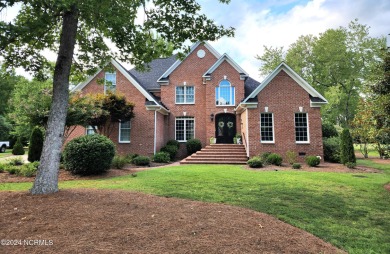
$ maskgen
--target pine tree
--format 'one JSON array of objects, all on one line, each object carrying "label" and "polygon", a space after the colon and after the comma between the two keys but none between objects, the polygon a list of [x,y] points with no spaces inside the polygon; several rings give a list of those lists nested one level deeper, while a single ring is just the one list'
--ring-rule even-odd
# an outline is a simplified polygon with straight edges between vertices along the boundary
[{"label": "pine tree", "polygon": [[42,130],[38,127],[35,127],[32,132],[30,139],[28,155],[28,161],[32,162],[41,160],[40,159],[41,153],[42,153],[43,143],[44,139]]},{"label": "pine tree", "polygon": [[21,140],[21,138],[19,137],[16,142],[13,148],[12,153],[14,155],[24,155],[25,153]]},{"label": "pine tree", "polygon": [[342,131],[341,138],[341,159],[341,163],[345,164],[349,162],[352,163],[356,163],[356,159],[354,151],[353,142],[349,129],[345,129]]}]

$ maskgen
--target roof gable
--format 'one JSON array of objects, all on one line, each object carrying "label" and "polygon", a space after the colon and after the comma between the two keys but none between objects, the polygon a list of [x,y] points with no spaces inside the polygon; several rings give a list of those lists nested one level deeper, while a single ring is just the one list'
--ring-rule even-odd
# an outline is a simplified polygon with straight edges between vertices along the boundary
[{"label": "roof gable", "polygon": [[[152,102],[156,105],[163,107],[163,111],[169,112],[161,103],[157,101],[155,97],[148,92],[134,77],[128,72],[126,70],[120,63],[113,59],[108,63],[111,63],[125,78],[129,80],[131,84],[133,84],[136,89],[140,91],[140,92],[148,101]],[[99,69],[96,73],[83,82],[79,84],[74,88],[73,87],[72,91],[79,91],[81,90],[95,78],[103,69]]]},{"label": "roof gable", "polygon": [[203,43],[204,45],[217,59],[221,57],[221,56],[209,43],[205,42],[197,42],[191,46],[190,51],[183,60],[178,59],[174,64],[170,66],[170,68],[163,73],[159,78],[157,81],[157,82],[162,83],[168,82],[168,76],[185,60],[199,45]]},{"label": "roof gable", "polygon": [[231,58],[231,57],[225,53],[204,73],[203,78],[209,78],[212,73],[225,61],[229,63],[240,75],[240,77],[243,81],[246,77],[250,76]]},{"label": "roof gable", "polygon": [[275,77],[278,74],[283,70],[284,71],[300,86],[307,92],[309,93],[312,105],[313,106],[320,106],[320,104],[327,104],[328,102],[323,96],[310,85],[284,62],[282,62],[272,73],[268,75],[262,83],[250,94],[244,99],[243,103],[245,103],[249,101],[257,96]]}]

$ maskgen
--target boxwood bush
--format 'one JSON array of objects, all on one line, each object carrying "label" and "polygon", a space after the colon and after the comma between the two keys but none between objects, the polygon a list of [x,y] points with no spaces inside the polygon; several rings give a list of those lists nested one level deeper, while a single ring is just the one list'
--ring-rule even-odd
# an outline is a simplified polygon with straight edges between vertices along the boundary
[{"label": "boxwood bush", "polygon": [[301,168],[301,164],[299,163],[293,163],[292,166],[293,169],[300,169]]},{"label": "boxwood bush", "polygon": [[161,148],[160,151],[161,152],[165,152],[169,154],[171,162],[172,161],[174,161],[177,153],[178,151],[178,149],[176,145],[166,145],[166,146]]},{"label": "boxwood bush", "polygon": [[331,137],[329,138],[325,138],[323,139],[324,159],[326,161],[339,163],[340,161],[340,138],[338,137]]},{"label": "boxwood bush", "polygon": [[166,146],[172,145],[177,147],[178,150],[180,147],[180,143],[176,140],[169,140],[166,145],[168,145]]},{"label": "boxwood bush", "polygon": [[74,174],[84,175],[88,175],[99,174],[104,172],[110,168],[113,159],[115,154],[115,146],[113,142],[108,138],[101,135],[96,134],[94,135],[88,135],[79,137],[72,140],[66,145],[63,154],[64,164],[66,169]]},{"label": "boxwood bush", "polygon": [[267,157],[267,163],[270,164],[278,166],[281,166],[282,164],[282,160],[283,160],[281,156],[279,154],[273,153],[271,154]]},{"label": "boxwood bush", "polygon": [[202,145],[200,140],[196,139],[191,139],[187,141],[186,146],[187,150],[187,154],[190,155],[202,149]]},{"label": "boxwood bush", "polygon": [[248,167],[255,168],[259,168],[263,167],[263,163],[261,158],[257,156],[255,156],[253,157],[247,161],[247,164],[250,166]]},{"label": "boxwood bush", "polygon": [[146,156],[138,156],[133,159],[133,163],[138,166],[146,166],[150,165],[150,158]]},{"label": "boxwood bush", "polygon": [[154,155],[153,160],[155,162],[162,163],[166,163],[170,161],[170,157],[169,153],[165,152],[159,152]]},{"label": "boxwood bush", "polygon": [[116,155],[113,159],[111,165],[112,168],[121,169],[123,169],[124,166],[129,163],[129,159],[125,156]]},{"label": "boxwood bush", "polygon": [[305,160],[308,166],[309,165],[311,167],[315,167],[319,165],[320,163],[320,158],[319,158],[316,156],[307,156]]}]

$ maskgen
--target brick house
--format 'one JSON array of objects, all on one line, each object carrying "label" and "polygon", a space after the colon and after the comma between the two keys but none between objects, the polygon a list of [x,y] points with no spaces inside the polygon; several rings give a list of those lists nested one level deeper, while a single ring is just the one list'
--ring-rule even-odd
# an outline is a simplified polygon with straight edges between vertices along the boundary
[{"label": "brick house", "polygon": [[[110,61],[115,70],[112,74],[101,70],[73,89],[86,93],[104,93],[108,87],[97,83],[97,79],[104,79],[112,82],[112,88],[126,96],[128,100],[135,103],[135,117],[129,122],[122,122],[117,125],[111,139],[116,143],[118,152],[122,154],[135,153],[146,155],[153,155],[171,139],[175,139],[182,143],[178,157],[185,157],[185,142],[191,138],[199,139],[203,146],[210,145],[210,137],[216,137],[216,143],[232,143],[235,135],[240,134],[248,157],[264,152],[276,152],[285,157],[286,152],[290,150],[300,155],[323,155],[320,106],[327,103],[326,99],[283,62],[261,83],[253,79],[232,59],[226,54],[220,55],[209,43],[195,43],[186,57],[181,61],[175,56],[153,60],[150,64],[150,72],[139,72],[135,69],[127,70],[115,60]],[[91,131],[88,127],[79,126],[68,139],[87,134]]]}]

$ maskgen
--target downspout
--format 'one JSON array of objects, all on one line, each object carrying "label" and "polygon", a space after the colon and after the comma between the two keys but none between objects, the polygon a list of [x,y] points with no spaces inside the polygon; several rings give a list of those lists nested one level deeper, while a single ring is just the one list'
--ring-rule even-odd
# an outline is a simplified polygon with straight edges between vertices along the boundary
[{"label": "downspout", "polygon": [[246,107],[246,134],[247,150],[247,157],[249,158],[250,153],[249,152],[250,148],[249,141],[249,124],[248,120],[249,118],[248,114],[249,116],[249,111]]},{"label": "downspout", "polygon": [[156,154],[157,137],[157,110],[153,111],[155,112],[154,115],[154,154]]}]

